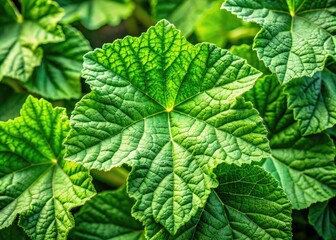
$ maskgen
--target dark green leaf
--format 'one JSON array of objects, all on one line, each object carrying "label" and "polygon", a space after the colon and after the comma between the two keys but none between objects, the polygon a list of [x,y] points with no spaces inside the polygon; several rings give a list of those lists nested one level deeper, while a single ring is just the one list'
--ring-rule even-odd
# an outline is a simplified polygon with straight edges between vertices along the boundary
[{"label": "dark green leaf", "polygon": [[106,191],[98,194],[83,206],[79,212],[75,216],[76,227],[71,232],[70,238],[75,240],[79,239],[86,240],[110,239],[117,240],[144,240],[143,226],[131,216],[131,209],[134,203],[128,196],[124,188],[114,191]]},{"label": "dark green leaf", "polygon": [[333,198],[328,201],[320,203],[317,203],[311,206],[309,210],[309,221],[314,227],[319,234],[319,235],[323,237],[324,240],[331,240],[335,239],[336,233],[336,198]]},{"label": "dark green leaf", "polygon": [[295,118],[298,120],[302,134],[305,135],[317,133],[321,132],[328,128],[332,127],[336,122],[336,74],[326,69],[324,71],[316,73],[313,77],[304,77],[299,79],[295,79],[285,85],[284,91],[289,94],[288,97],[288,104],[289,108],[293,109]]},{"label": "dark green leaf", "polygon": [[267,159],[264,164],[264,168],[272,174],[283,188],[291,202],[294,209],[299,209],[306,208],[315,202],[328,200],[336,193],[336,168],[334,163],[335,151],[335,147],[332,141],[328,135],[324,134],[305,136],[301,134],[298,123],[294,119],[292,111],[287,109],[287,105],[286,96],[283,92],[275,76],[269,76],[258,80],[254,88],[244,95],[245,99],[252,101],[254,105],[262,116],[269,131],[269,135],[272,157]]},{"label": "dark green leaf", "polygon": [[21,8],[22,15],[18,13],[18,11],[12,3],[8,0],[0,0],[0,6],[5,5],[5,10],[1,9],[0,12],[5,11],[5,16],[1,16],[0,22],[2,25],[0,29],[0,81],[5,77],[7,77],[25,82],[29,79],[35,67],[40,64],[43,52],[39,45],[55,42],[59,42],[64,40],[64,36],[59,25],[56,24],[63,17],[63,10],[56,4],[58,3],[48,0],[27,0],[21,1],[22,9]]},{"label": "dark green leaf", "polygon": [[62,99],[80,98],[81,94],[81,84],[80,79],[83,60],[83,55],[91,49],[87,41],[78,30],[66,25],[63,29],[65,36],[65,41],[58,43],[54,43],[43,46],[44,55],[40,66],[35,69],[33,74],[27,83],[25,83],[25,87],[30,91],[38,94],[46,98],[55,100]]},{"label": "dark green leaf", "polygon": [[212,191],[204,208],[200,210],[196,216],[189,222],[174,236],[170,236],[168,232],[158,224],[153,221],[147,226],[147,233],[150,239],[181,240],[193,239],[198,240],[221,240],[244,239],[291,239],[291,206],[283,190],[279,188],[276,180],[269,174],[259,167],[255,166],[243,165],[239,167],[234,165],[221,164],[216,170],[220,187]]}]

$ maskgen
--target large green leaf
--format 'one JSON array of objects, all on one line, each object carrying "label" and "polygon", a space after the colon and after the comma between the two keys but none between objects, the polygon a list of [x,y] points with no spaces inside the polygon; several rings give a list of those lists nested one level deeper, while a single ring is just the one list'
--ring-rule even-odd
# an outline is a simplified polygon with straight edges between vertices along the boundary
[{"label": "large green leaf", "polygon": [[216,0],[216,3],[212,5],[211,9],[203,12],[197,22],[194,22],[195,26],[195,32],[197,37],[199,41],[205,42],[209,42],[214,43],[219,46],[224,47],[229,43],[234,44],[238,44],[242,42],[252,42],[254,37],[260,29],[256,24],[247,23],[240,19],[235,15],[227,11],[220,10],[222,0]]},{"label": "large green leaf", "polygon": [[140,240],[144,239],[143,225],[131,216],[131,209],[134,203],[128,196],[124,188],[114,191],[106,191],[98,194],[83,206],[79,212],[75,216],[76,227],[71,232],[70,239],[94,240],[101,239]]},{"label": "large green leaf", "polygon": [[292,111],[287,109],[287,104],[286,97],[274,75],[258,80],[254,88],[244,95],[245,99],[252,101],[262,117],[269,131],[269,135],[272,157],[267,159],[264,164],[264,168],[271,173],[275,178],[279,180],[279,184],[283,187],[295,210],[305,208],[316,202],[328,200],[336,193],[336,168],[334,163],[335,149],[333,142],[328,135],[324,134],[305,136],[301,135],[298,123],[294,120]]},{"label": "large green leaf", "polygon": [[83,60],[83,55],[91,49],[87,41],[78,30],[66,25],[63,29],[65,36],[65,41],[58,43],[53,43],[43,46],[44,54],[41,65],[35,69],[33,75],[25,85],[26,88],[30,91],[38,94],[46,98],[55,100],[62,99],[79,98],[81,95],[81,85],[80,78]]},{"label": "large green leaf", "polygon": [[331,240],[335,239],[336,233],[336,198],[333,198],[328,201],[320,203],[317,203],[311,206],[309,210],[309,216],[308,214],[309,221],[314,227],[320,236],[322,236],[324,240]]},{"label": "large green leaf", "polygon": [[286,83],[284,91],[288,93],[288,107],[293,109],[295,118],[298,120],[302,134],[305,135],[322,132],[324,130],[333,126],[336,122],[336,74],[326,69],[324,71],[316,73],[313,77],[304,77],[299,79],[295,79],[287,84]]},{"label": "large green leaf", "polygon": [[107,170],[125,163],[132,165],[133,169],[128,180],[128,191],[137,201],[132,214],[142,221],[150,217],[161,223],[173,234],[197,212],[198,208],[203,207],[213,187],[218,186],[212,170],[218,163],[225,162],[239,164],[258,160],[262,157],[268,156],[269,149],[265,129],[257,113],[251,105],[238,96],[251,88],[260,74],[243,60],[216,46],[208,44],[191,45],[168,21],[161,21],[138,38],[128,37],[110,44],[105,44],[102,49],[98,49],[85,55],[83,74],[93,91],[79,102],[71,118],[72,129],[66,143],[68,160],[80,163],[89,168]]},{"label": "large green leaf", "polygon": [[278,187],[277,181],[260,167],[247,165],[238,166],[225,164],[221,164],[215,171],[217,175],[219,183],[219,187],[212,191],[204,208],[200,210],[196,216],[189,222],[174,236],[169,235],[167,231],[158,224],[152,221],[147,228],[147,233],[150,239],[181,240],[193,239],[196,240],[221,240],[244,239],[291,239],[291,206],[285,194],[282,189]]},{"label": "large green leaf", "polygon": [[106,24],[114,26],[120,24],[121,20],[125,19],[130,16],[134,8],[133,4],[131,0],[57,0],[60,4],[65,10],[65,15],[62,21],[66,23],[70,23],[75,21],[79,21],[87,28],[91,30],[97,29]]},{"label": "large green leaf", "polygon": [[63,160],[64,149],[63,142],[69,130],[69,122],[65,113],[65,109],[57,108],[53,109],[50,103],[43,100],[38,100],[32,97],[28,97],[21,111],[21,116],[7,122],[0,122],[0,228],[5,228],[12,224],[18,214],[20,214],[19,223],[33,239],[65,239],[69,230],[74,224],[73,218],[69,210],[74,207],[81,205],[88,199],[94,195],[94,189],[88,171],[81,166],[74,163]]},{"label": "large green leaf", "polygon": [[43,53],[42,49],[39,46],[47,43],[64,41],[64,36],[60,27],[56,24],[63,17],[63,10],[56,4],[58,3],[48,0],[20,0],[22,16],[12,3],[8,0],[0,0],[0,5],[5,7],[0,12],[4,14],[0,18],[0,22],[1,26],[0,31],[0,39],[1,43],[0,50],[0,81],[5,77],[16,79],[24,82],[28,80],[36,66],[40,64]]},{"label": "large green leaf", "polygon": [[279,79],[283,82],[287,82],[294,78],[300,78],[304,76],[312,77],[314,73],[323,69],[328,55],[335,57],[336,53],[336,39],[335,35],[336,27],[336,0],[321,0],[317,1],[295,0],[286,0],[281,1],[265,0],[245,1],[247,0],[227,0],[223,5],[223,7],[247,21],[253,21],[264,27],[255,38],[254,48],[257,50],[259,56],[272,71],[276,73]]},{"label": "large green leaf", "polygon": [[158,20],[163,19],[167,19],[175,25],[179,29],[182,31],[183,35],[187,36],[191,34],[194,29],[195,25],[204,13],[211,8],[213,4],[216,0],[196,0],[198,1],[190,0],[151,0],[151,7],[154,15]]}]

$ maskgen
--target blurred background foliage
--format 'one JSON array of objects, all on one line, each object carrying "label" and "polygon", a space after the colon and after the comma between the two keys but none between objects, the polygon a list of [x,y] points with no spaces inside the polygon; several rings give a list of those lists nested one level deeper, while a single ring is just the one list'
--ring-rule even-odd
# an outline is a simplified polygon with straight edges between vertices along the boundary
[{"label": "blurred background foliage", "polygon": [[[44,16],[36,16],[33,7],[28,15],[30,0],[0,0],[3,8],[0,12],[0,23],[4,26],[0,31],[0,40],[3,44],[0,48],[0,121],[5,121],[19,115],[20,109],[28,94],[44,98],[52,102],[56,106],[62,106],[67,108],[69,115],[77,101],[90,90],[80,75],[83,55],[92,49],[100,47],[105,43],[110,43],[127,35],[138,36],[159,20],[165,18],[175,25],[189,41],[195,44],[202,42],[210,42],[220,47],[230,49],[234,52],[238,45],[245,44],[239,48],[251,49],[254,37],[260,29],[256,24],[244,22],[226,10],[221,9],[222,0],[97,0],[57,0],[58,5],[49,6],[54,13],[46,12]],[[33,58],[25,59],[23,54],[23,61],[32,62],[32,72],[22,68],[18,74],[7,74],[6,69],[6,62],[11,55],[16,54],[13,48],[9,47],[13,42],[22,47],[35,45],[33,53],[40,59],[33,63]],[[299,211],[293,211],[293,239],[320,239],[314,229],[308,222],[308,215],[312,222],[315,216],[309,216],[309,209]],[[52,40],[48,37],[42,40],[38,39],[39,35],[34,39],[34,32],[29,32],[29,39],[24,39],[27,33],[23,31],[13,32],[16,26],[21,26],[20,30],[33,21],[43,24],[40,18],[58,25],[54,28],[62,29],[62,34],[54,35]],[[112,176],[101,173],[92,173],[96,177],[94,182],[98,192],[107,188],[115,188],[122,184],[126,178],[128,169],[116,169],[118,179],[106,181],[102,178]],[[19,231],[14,223],[12,228],[1,234],[9,239],[19,239],[14,235]],[[117,186],[107,186],[105,182],[117,182]],[[335,208],[335,200],[331,200],[328,207]],[[62,18],[56,17],[55,12],[61,14]],[[50,33],[50,26],[46,26],[46,31]],[[50,4],[46,0],[44,4]]]}]

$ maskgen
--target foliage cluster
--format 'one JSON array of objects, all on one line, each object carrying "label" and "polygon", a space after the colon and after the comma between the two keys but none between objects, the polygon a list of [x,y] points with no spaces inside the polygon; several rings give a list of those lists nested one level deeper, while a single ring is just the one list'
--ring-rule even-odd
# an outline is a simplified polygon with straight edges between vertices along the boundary
[{"label": "foliage cluster", "polygon": [[0,239],[118,239],[123,240],[164,239],[319,239],[336,239],[336,168],[335,164],[336,118],[336,0],[257,0],[253,1],[239,0],[150,0],[0,0]]}]

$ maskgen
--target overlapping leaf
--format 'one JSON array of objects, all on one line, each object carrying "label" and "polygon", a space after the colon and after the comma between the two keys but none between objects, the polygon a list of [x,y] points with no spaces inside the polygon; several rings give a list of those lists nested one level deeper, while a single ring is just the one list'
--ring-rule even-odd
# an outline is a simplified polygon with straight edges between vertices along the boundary
[{"label": "overlapping leaf", "polygon": [[252,101],[254,105],[262,116],[269,131],[269,136],[272,153],[272,157],[267,159],[264,164],[264,168],[272,174],[283,188],[295,209],[299,209],[306,208],[315,202],[328,200],[336,193],[336,168],[334,163],[335,149],[333,142],[328,135],[324,134],[305,136],[301,135],[298,123],[294,120],[292,111],[287,109],[287,105],[286,96],[283,92],[275,76],[268,76],[257,81],[253,89],[244,95],[245,99]]},{"label": "overlapping leaf", "polygon": [[91,49],[89,44],[79,31],[69,26],[64,26],[65,41],[58,43],[54,43],[43,46],[44,55],[40,66],[35,69],[33,75],[25,85],[26,88],[30,91],[38,94],[46,98],[55,100],[58,99],[64,99],[79,98],[81,95],[81,85],[80,78],[83,59],[83,55]]},{"label": "overlapping leaf", "polygon": [[14,224],[6,228],[0,230],[0,239],[7,240],[30,240],[30,238],[25,234],[24,230],[15,223]]},{"label": "overlapping leaf", "polygon": [[93,195],[94,191],[88,171],[81,166],[74,163],[63,160],[64,149],[63,142],[69,130],[69,123],[64,109],[58,108],[53,109],[50,103],[43,100],[38,100],[32,97],[28,97],[21,111],[21,116],[12,120],[0,123],[0,228],[5,228],[12,224],[19,213],[20,217],[19,223],[33,239],[66,239],[69,229],[73,227],[73,218],[69,210],[74,207],[82,204]]},{"label": "overlapping leaf", "polygon": [[214,240],[245,239],[291,239],[291,206],[283,190],[279,188],[276,180],[269,174],[259,167],[255,166],[243,165],[239,167],[234,165],[221,164],[215,171],[217,175],[219,183],[219,187],[212,191],[204,208],[174,236],[170,236],[168,232],[153,221],[146,229],[150,239],[162,239],[171,240],[175,239]]},{"label": "overlapping leaf", "polygon": [[285,86],[285,90],[288,94],[288,106],[293,109],[295,118],[298,119],[301,132],[305,135],[317,133],[321,132],[328,128],[332,127],[336,122],[336,74],[326,69],[321,72],[316,73],[313,77],[304,77],[299,79],[295,79],[287,84]]},{"label": "overlapping leaf", "polygon": [[0,121],[5,121],[9,119],[12,119],[18,116],[21,108],[26,99],[28,95],[23,93],[17,93],[12,89],[8,86],[3,84],[0,84]]},{"label": "overlapping leaf", "polygon": [[109,239],[132,240],[144,240],[145,238],[142,224],[131,216],[131,209],[134,202],[128,197],[125,189],[120,189],[115,191],[106,191],[97,195],[83,206],[79,212],[75,216],[76,227],[71,232],[70,239],[94,240],[99,239]]},{"label": "overlapping leaf", "polygon": [[253,21],[264,27],[255,38],[254,48],[257,50],[259,56],[273,72],[277,74],[278,78],[285,83],[294,78],[300,78],[306,76],[310,77],[318,71],[322,71],[328,55],[336,57],[336,39],[335,35],[336,25],[336,0],[330,0],[309,1],[303,0],[289,0],[283,1],[261,0],[249,1],[243,0],[226,0],[223,7],[247,21]]},{"label": "overlapping leaf", "polygon": [[132,165],[133,169],[128,180],[128,191],[137,201],[133,209],[133,215],[142,221],[152,217],[159,222],[173,234],[203,207],[213,187],[218,186],[212,170],[219,163],[224,162],[240,164],[258,160],[262,157],[268,156],[268,143],[265,137],[266,132],[257,113],[251,105],[238,96],[251,88],[260,74],[243,60],[226,51],[209,44],[201,44],[194,46],[187,42],[173,26],[166,21],[160,21],[156,26],[151,28],[139,38],[128,37],[91,52],[85,56],[83,73],[93,91],[79,102],[71,118],[72,129],[66,143],[68,159],[80,163],[89,168],[107,170],[125,163]]},{"label": "overlapping leaf", "polygon": [[334,198],[327,201],[321,203],[317,203],[311,206],[309,210],[309,221],[314,227],[320,236],[322,236],[324,240],[332,240],[335,238],[336,234],[336,198]]},{"label": "overlapping leaf", "polygon": [[97,29],[106,24],[114,26],[120,24],[121,20],[125,19],[130,16],[133,10],[133,4],[131,0],[57,0],[65,10],[65,15],[62,21],[66,23],[70,23],[75,21],[79,21],[87,28],[91,30]]},{"label": "overlapping leaf", "polygon": [[10,0],[0,0],[1,10],[0,25],[1,23],[0,34],[0,39],[1,43],[0,50],[0,81],[5,77],[16,79],[24,82],[28,80],[36,66],[40,64],[43,53],[42,49],[38,46],[42,44],[64,41],[64,36],[60,27],[56,24],[63,17],[63,11],[57,4],[57,3],[50,0],[24,0],[20,1],[22,14],[21,15],[14,5]]},{"label": "overlapping leaf", "polygon": [[[147,219],[147,238],[152,240],[157,239],[171,240],[176,239],[191,239],[195,240],[202,239],[214,240],[239,239],[245,238],[254,239],[291,239],[291,206],[283,190],[279,188],[276,180],[261,168],[256,166],[244,165],[239,167],[234,165],[222,164],[216,170],[219,182],[219,187],[211,193],[204,208],[200,209],[194,217],[173,236],[159,224],[152,219]],[[72,239],[109,239],[118,237],[124,239],[142,239],[142,226],[132,218],[130,208],[134,202],[129,197],[123,189],[112,192],[107,192],[99,194],[84,206],[76,216],[76,225],[72,233]]]},{"label": "overlapping leaf", "polygon": [[241,44],[243,45],[235,46],[231,47],[230,50],[233,54],[238,56],[247,60],[248,64],[249,64],[263,73],[264,77],[266,75],[270,75],[271,73],[269,69],[265,66],[263,62],[259,60],[257,55],[255,51],[252,48],[252,46],[245,44]]}]

